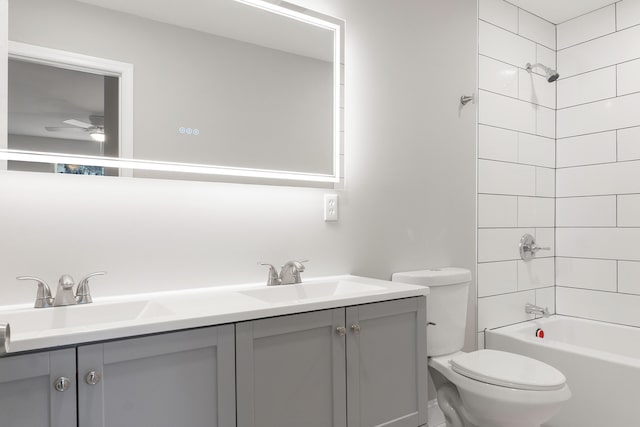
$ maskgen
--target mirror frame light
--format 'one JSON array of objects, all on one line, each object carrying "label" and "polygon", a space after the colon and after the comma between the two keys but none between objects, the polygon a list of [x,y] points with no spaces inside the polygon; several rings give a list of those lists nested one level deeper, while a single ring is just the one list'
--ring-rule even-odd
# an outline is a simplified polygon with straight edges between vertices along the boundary
[{"label": "mirror frame light", "polygon": [[[9,41],[7,33],[8,58],[91,73],[116,77],[120,78],[120,128],[121,158],[73,155],[8,149],[6,143],[0,145],[0,160],[24,161],[42,163],[66,163],[115,168],[121,169],[120,176],[133,176],[133,170],[143,170],[254,178],[326,183],[340,183],[341,130],[342,126],[341,106],[343,54],[343,23],[326,21],[320,14],[306,14],[262,0],[234,0],[240,3],[255,7],[330,30],[334,32],[333,97],[333,174],[321,174],[260,169],[133,159],[133,81],[134,65],[65,51]],[[0,6],[8,5],[8,0],[0,0]],[[6,141],[7,127],[0,141]],[[1,114],[6,121],[8,110]],[[0,13],[0,20],[8,22],[8,16],[4,20]]]}]

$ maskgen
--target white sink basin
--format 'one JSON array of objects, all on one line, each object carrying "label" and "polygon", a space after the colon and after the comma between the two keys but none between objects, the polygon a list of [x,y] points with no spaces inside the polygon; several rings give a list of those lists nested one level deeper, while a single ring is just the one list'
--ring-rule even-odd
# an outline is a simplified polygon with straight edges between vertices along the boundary
[{"label": "white sink basin", "polygon": [[281,285],[248,290],[239,292],[243,294],[271,304],[297,302],[327,298],[345,297],[361,293],[381,291],[385,289],[384,287],[341,280],[336,282],[318,283],[306,283],[291,285]]},{"label": "white sink basin", "polygon": [[159,317],[173,314],[173,311],[158,303],[151,301],[130,301],[126,302],[78,305],[65,307],[33,308],[14,311],[0,312],[0,318],[3,323],[10,323],[14,337],[25,334],[50,331],[56,329],[64,329],[93,326],[101,324]]}]

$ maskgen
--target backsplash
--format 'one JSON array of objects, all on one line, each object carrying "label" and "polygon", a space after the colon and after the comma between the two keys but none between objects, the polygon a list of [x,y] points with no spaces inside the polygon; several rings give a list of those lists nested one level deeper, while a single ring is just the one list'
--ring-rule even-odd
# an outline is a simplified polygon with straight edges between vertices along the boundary
[{"label": "backsplash", "polygon": [[558,25],[558,66],[563,77],[558,83],[557,257],[557,312],[563,314],[636,326],[640,326],[640,250],[637,243],[640,234],[640,1],[625,0]]},{"label": "backsplash", "polygon": [[[556,29],[554,25],[502,0],[479,0],[479,115],[478,148],[478,347],[483,347],[483,330],[520,322],[534,317],[524,312],[525,303],[534,303],[554,311],[555,133],[556,84],[548,83],[542,69],[535,69],[533,74],[526,71],[526,63],[541,63],[555,70]],[[536,236],[539,246],[551,246],[551,251],[538,253],[537,259],[527,262],[520,260],[518,245],[525,232]]]}]

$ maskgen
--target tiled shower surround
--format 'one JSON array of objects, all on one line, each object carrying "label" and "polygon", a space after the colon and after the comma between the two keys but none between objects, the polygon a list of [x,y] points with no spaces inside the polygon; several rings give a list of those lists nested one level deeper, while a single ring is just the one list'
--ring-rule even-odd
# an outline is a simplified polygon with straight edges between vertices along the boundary
[{"label": "tiled shower surround", "polygon": [[[478,185],[478,345],[483,346],[483,330],[523,321],[534,317],[525,314],[524,307],[527,302],[554,308],[555,127],[556,85],[546,81],[541,69],[536,69],[531,74],[525,70],[527,63],[542,63],[555,69],[556,26],[502,0],[479,0],[479,98]],[[539,253],[537,259],[526,263],[520,259],[518,248],[520,239],[526,232],[535,236],[539,245],[552,247],[550,251]]]},{"label": "tiled shower surround", "polygon": [[640,326],[640,189],[640,0],[625,0],[558,25],[558,66],[564,78],[558,82],[557,205],[556,310],[563,314],[636,326]]},{"label": "tiled shower surround", "polygon": [[[532,317],[524,313],[525,302],[535,303],[562,314],[640,326],[640,232],[640,0],[625,0],[557,25],[552,24],[502,0],[479,0],[478,251],[478,329],[479,347],[483,346],[483,330],[523,321]],[[552,247],[550,252],[540,252],[531,263],[520,260],[517,243],[525,232],[535,235],[539,245]],[[548,83],[541,68],[530,74],[525,70],[527,62],[544,64],[559,71],[561,78],[557,83]]]}]

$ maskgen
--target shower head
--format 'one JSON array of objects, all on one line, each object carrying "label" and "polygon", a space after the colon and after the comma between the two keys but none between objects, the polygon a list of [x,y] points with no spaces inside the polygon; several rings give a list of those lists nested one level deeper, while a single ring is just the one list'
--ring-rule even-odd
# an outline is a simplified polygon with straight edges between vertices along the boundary
[{"label": "shower head", "polygon": [[540,63],[532,64],[527,62],[526,66],[526,70],[530,73],[532,72],[534,68],[541,68],[545,71],[547,80],[550,84],[556,81],[560,77],[559,73],[555,70]]},{"label": "shower head", "polygon": [[547,76],[547,79],[549,83],[555,82],[560,76],[558,72],[554,71],[553,74]]}]

